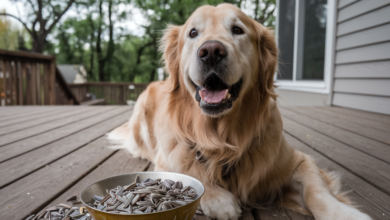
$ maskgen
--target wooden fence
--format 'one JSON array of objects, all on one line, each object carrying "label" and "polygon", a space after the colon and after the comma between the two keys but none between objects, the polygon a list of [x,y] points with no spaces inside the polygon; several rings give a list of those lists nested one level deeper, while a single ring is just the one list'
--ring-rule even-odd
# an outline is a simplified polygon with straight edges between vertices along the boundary
[{"label": "wooden fence", "polygon": [[73,93],[78,101],[79,103],[84,102],[93,99],[93,98],[98,99],[104,99],[105,104],[123,105],[127,104],[127,101],[130,100],[136,101],[141,93],[145,90],[148,84],[126,83],[121,83],[99,82],[88,82],[90,83],[76,84],[68,84]]},{"label": "wooden fence", "polygon": [[67,105],[78,104],[78,101],[71,91],[64,79],[55,65],[55,57],[29,52],[20,52],[0,50],[0,105]]}]

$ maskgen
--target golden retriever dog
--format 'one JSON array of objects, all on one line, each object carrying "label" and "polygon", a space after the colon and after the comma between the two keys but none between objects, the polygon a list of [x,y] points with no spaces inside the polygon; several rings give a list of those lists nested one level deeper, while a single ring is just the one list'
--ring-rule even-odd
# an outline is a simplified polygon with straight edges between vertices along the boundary
[{"label": "golden retriever dog", "polygon": [[108,134],[108,138],[121,148],[125,148],[135,157],[146,158],[154,163],[156,171],[178,172],[195,177],[205,185],[206,191],[201,200],[201,206],[205,214],[215,219],[239,219],[243,207],[261,207],[274,203],[320,220],[354,220],[371,218],[352,206],[350,201],[341,190],[340,180],[335,174],[325,172],[317,167],[313,158],[291,147],[286,141],[282,133],[283,124],[276,102],[273,79],[277,66],[277,49],[273,33],[246,15],[238,8],[229,4],[221,4],[216,7],[204,6],[198,8],[182,26],[169,26],[161,41],[161,49],[169,76],[166,81],[151,83],[141,95],[135,105],[133,115],[127,123]]}]

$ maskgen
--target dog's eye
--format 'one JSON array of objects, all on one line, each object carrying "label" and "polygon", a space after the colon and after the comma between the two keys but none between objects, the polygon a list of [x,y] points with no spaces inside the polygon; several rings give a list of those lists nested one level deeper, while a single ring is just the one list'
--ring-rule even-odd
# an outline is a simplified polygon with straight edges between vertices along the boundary
[{"label": "dog's eye", "polygon": [[190,37],[192,38],[196,37],[198,33],[197,32],[195,29],[192,29],[189,34]]},{"label": "dog's eye", "polygon": [[242,29],[241,28],[237,26],[233,26],[232,30],[233,34],[235,34],[239,35],[244,33]]}]

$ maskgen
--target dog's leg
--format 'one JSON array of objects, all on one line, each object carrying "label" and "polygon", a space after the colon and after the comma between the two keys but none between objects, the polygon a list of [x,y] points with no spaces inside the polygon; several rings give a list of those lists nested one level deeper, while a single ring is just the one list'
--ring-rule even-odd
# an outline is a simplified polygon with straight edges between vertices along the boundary
[{"label": "dog's leg", "polygon": [[294,187],[298,189],[303,198],[305,205],[317,220],[334,220],[338,219],[349,220],[370,220],[371,218],[357,209],[339,201],[331,192],[327,183],[321,171],[317,166],[312,158],[302,153],[296,153],[297,158],[301,158],[297,167],[293,173],[292,178]]},{"label": "dog's leg", "polygon": [[204,213],[211,218],[215,218],[219,220],[237,220],[241,214],[241,209],[239,205],[238,200],[232,193],[220,187],[216,186],[206,186],[206,189],[205,193],[201,199],[201,206]]}]

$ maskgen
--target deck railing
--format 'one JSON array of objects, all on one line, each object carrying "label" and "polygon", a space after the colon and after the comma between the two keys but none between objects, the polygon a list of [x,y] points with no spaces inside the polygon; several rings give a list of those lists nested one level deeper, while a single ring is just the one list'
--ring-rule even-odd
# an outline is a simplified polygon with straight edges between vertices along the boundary
[{"label": "deck railing", "polygon": [[125,105],[130,100],[136,101],[141,93],[145,90],[148,84],[132,83],[122,83],[100,82],[87,82],[89,83],[77,84],[68,84],[73,93],[78,101],[79,103],[84,102],[93,99],[104,99],[105,104],[121,105]]},{"label": "deck railing", "polygon": [[35,53],[0,50],[0,105],[67,105],[78,104],[78,102],[67,85],[59,71],[55,65],[55,57]]}]

